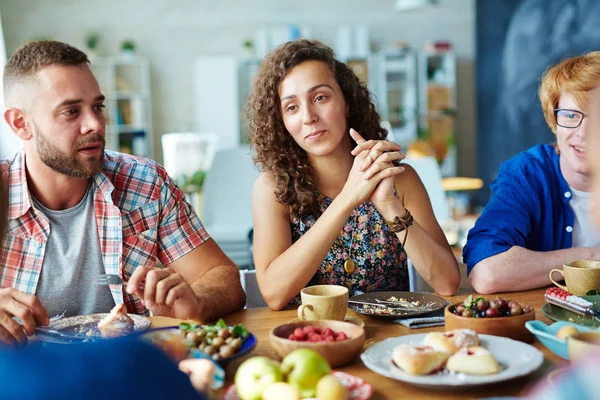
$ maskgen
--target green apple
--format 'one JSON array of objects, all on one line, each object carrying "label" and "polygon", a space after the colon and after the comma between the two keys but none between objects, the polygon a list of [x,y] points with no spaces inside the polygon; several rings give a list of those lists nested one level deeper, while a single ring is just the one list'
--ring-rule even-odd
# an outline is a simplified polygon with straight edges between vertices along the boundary
[{"label": "green apple", "polygon": [[302,397],[314,397],[316,392],[316,387],[320,379],[324,376],[331,374],[331,368],[327,361],[317,352],[311,349],[301,348],[289,353],[283,360],[281,364],[281,370],[286,377],[288,383],[294,386],[299,390]]},{"label": "green apple", "polygon": [[268,386],[263,393],[262,400],[301,400],[300,393],[297,388],[287,383],[283,382],[277,382]]},{"label": "green apple", "polygon": [[234,379],[236,390],[241,400],[261,400],[263,393],[267,387],[275,382],[279,382],[283,381],[283,376],[278,362],[266,357],[259,356],[250,358],[244,361],[237,369]]}]

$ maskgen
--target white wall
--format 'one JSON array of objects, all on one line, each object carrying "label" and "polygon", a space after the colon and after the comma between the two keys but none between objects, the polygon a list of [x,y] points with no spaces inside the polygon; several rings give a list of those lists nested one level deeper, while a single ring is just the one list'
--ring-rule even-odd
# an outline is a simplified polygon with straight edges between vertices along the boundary
[{"label": "white wall", "polygon": [[475,170],[474,148],[475,112],[473,68],[475,47],[475,0],[441,0],[438,6],[401,14],[394,10],[394,0],[307,0],[300,2],[284,2],[280,0],[106,0],[102,1],[82,0],[0,0],[7,52],[11,54],[21,43],[38,38],[49,38],[65,41],[84,49],[84,38],[88,32],[99,32],[101,54],[112,55],[118,51],[119,43],[124,39],[133,39],[138,47],[138,53],[149,57],[151,63],[153,123],[155,134],[155,149],[160,149],[159,133],[187,131],[194,128],[192,80],[194,57],[205,54],[243,54],[242,43],[246,38],[253,38],[257,29],[267,26],[294,24],[312,26],[315,37],[333,45],[337,27],[350,24],[363,24],[368,26],[372,40],[382,48],[403,40],[418,49],[431,40],[447,40],[453,43],[458,57],[458,109],[457,130],[459,149],[459,174],[473,174]]}]

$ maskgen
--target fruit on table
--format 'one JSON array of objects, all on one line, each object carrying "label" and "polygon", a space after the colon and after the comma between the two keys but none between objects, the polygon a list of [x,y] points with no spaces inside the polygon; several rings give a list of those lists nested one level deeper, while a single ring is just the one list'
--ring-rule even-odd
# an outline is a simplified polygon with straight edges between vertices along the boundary
[{"label": "fruit on table", "polygon": [[524,314],[532,311],[533,309],[529,306],[523,305],[516,301],[499,298],[488,300],[480,296],[474,299],[472,295],[469,295],[462,303],[455,306],[452,310],[453,313],[463,317],[472,318],[490,318],[512,316]]},{"label": "fruit on table", "polygon": [[320,379],[317,385],[316,390],[316,396],[318,400],[347,400],[348,396],[347,390],[337,378],[333,375],[327,375]]},{"label": "fruit on table", "polygon": [[262,395],[262,400],[301,400],[300,394],[299,390],[295,387],[287,383],[283,382],[277,382],[268,386]]},{"label": "fruit on table", "polygon": [[264,392],[271,384],[283,381],[283,375],[280,369],[279,363],[267,357],[260,356],[247,359],[239,366],[234,378],[235,386],[238,394],[241,400],[261,400]]},{"label": "fruit on table", "polygon": [[575,327],[571,325],[565,325],[557,331],[556,336],[557,338],[565,340],[567,337],[579,332],[579,330]]},{"label": "fruit on table", "polygon": [[289,340],[297,341],[320,342],[326,341],[330,342],[347,340],[348,338],[346,333],[341,331],[337,332],[334,331],[330,328],[321,329],[320,327],[310,325],[303,328],[297,327],[288,337]]},{"label": "fruit on table", "polygon": [[287,378],[287,382],[294,386],[299,390],[302,397],[314,397],[316,392],[317,385],[321,378],[331,374],[331,369],[327,361],[317,352],[311,349],[301,348],[289,353],[283,360],[281,364],[281,370]]}]

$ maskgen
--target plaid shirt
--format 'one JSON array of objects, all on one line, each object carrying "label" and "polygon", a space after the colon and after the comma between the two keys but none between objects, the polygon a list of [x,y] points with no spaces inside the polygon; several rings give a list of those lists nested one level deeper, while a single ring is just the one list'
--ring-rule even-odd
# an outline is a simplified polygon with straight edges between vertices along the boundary
[{"label": "plaid shirt", "polygon": [[[137,266],[155,266],[157,260],[164,265],[168,265],[206,241],[209,236],[190,204],[185,201],[183,193],[168,176],[163,167],[150,160],[114,152],[106,151],[103,170],[92,178],[95,214],[104,267],[107,274],[117,274],[127,281]],[[8,227],[3,243],[0,258],[0,287],[11,287],[30,294],[35,294],[43,263],[47,241],[50,233],[49,221],[41,212],[33,207],[27,184],[24,150],[11,160],[0,160],[0,171],[8,188]],[[111,285],[111,293],[116,304],[125,303],[129,312],[143,313],[147,311],[138,298],[125,293],[125,285]]]}]

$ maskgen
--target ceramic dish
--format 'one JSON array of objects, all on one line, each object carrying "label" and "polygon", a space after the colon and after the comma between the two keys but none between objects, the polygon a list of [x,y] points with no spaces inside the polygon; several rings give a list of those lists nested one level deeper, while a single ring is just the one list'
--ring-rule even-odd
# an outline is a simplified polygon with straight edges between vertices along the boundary
[{"label": "ceramic dish", "polygon": [[[47,342],[68,344],[69,343],[91,342],[100,339],[104,339],[101,335],[97,327],[99,322],[109,314],[107,313],[99,313],[95,314],[67,317],[54,320],[46,327],[41,327],[36,330],[36,339]],[[134,322],[134,332],[141,332],[149,328],[151,324],[150,318],[134,314],[128,314]]]},{"label": "ceramic dish", "polygon": [[[373,394],[373,390],[372,386],[361,378],[341,371],[333,371],[332,373],[342,384],[346,389],[348,393],[347,400],[367,400],[371,398]],[[230,385],[226,391],[224,396],[224,400],[240,400],[240,399],[236,391],[235,385]],[[304,400],[310,400],[309,398]]]},{"label": "ceramic dish", "polygon": [[[159,341],[168,341],[173,335],[182,336],[179,327],[174,326],[172,327],[167,327],[152,329],[142,333],[138,336],[160,346]],[[249,333],[242,343],[241,349],[230,357],[222,358],[216,361],[221,365],[225,365],[231,361],[245,355],[254,349],[257,343],[256,337],[250,333]],[[196,349],[189,349],[186,356],[188,358],[209,358],[209,356]],[[163,350],[168,351],[163,348]]]},{"label": "ceramic dish", "polygon": [[420,376],[409,375],[393,363],[391,358],[394,348],[403,343],[421,345],[426,334],[414,334],[400,337],[385,339],[368,348],[360,357],[367,367],[380,375],[419,386],[434,389],[447,390],[460,389],[496,383],[527,375],[538,369],[542,364],[544,359],[543,354],[532,346],[521,342],[506,338],[489,335],[479,335],[480,345],[491,351],[503,369],[498,373],[491,375],[482,375],[478,376],[459,373],[451,373],[444,371],[430,375]]},{"label": "ceramic dish", "polygon": [[[331,367],[336,368],[348,364],[357,358],[365,341],[365,333],[364,329],[354,324],[342,321],[326,320],[317,320],[313,321],[302,321],[280,325],[272,329],[269,334],[269,338],[271,346],[282,359],[288,354],[300,348],[307,348],[318,352],[321,356],[327,360]],[[288,338],[290,334],[294,333],[297,328],[303,329],[308,326],[317,327],[322,331],[328,328],[337,333],[342,332],[346,334],[347,339],[338,341],[322,341],[318,342],[289,340]]]},{"label": "ceramic dish", "polygon": [[528,321],[525,325],[528,330],[536,336],[539,341],[543,344],[551,351],[558,356],[564,359],[569,359],[566,340],[557,338],[556,334],[558,330],[567,325],[572,326],[583,332],[592,330],[592,328],[587,327],[570,322],[562,321],[556,322],[551,325],[547,325],[538,320],[533,321]]},{"label": "ceramic dish", "polygon": [[[350,315],[346,315],[344,319],[344,322],[348,322],[358,326],[364,329],[365,323],[361,318],[354,316]],[[294,323],[304,321],[298,318],[296,318],[288,322],[290,323]]]},{"label": "ceramic dish", "polygon": [[469,329],[475,331],[480,334],[486,334],[505,337],[526,342],[533,342],[533,336],[525,327],[526,321],[535,319],[535,312],[532,308],[529,312],[518,315],[511,316],[475,318],[469,317],[464,317],[453,313],[453,309],[463,302],[459,302],[449,305],[445,310],[445,330],[464,329]]},{"label": "ceramic dish", "polygon": [[[445,299],[429,293],[389,291],[387,292],[374,292],[353,296],[350,300],[348,307],[358,313],[375,317],[395,319],[407,317],[412,317],[424,315],[444,308],[448,303]],[[365,304],[352,303],[352,301],[363,303],[370,303],[373,305]]]},{"label": "ceramic dish", "polygon": [[[576,324],[586,326],[592,328],[600,328],[600,320],[589,316],[584,316],[558,306],[546,302],[541,308],[543,314],[550,319],[554,321],[563,321],[572,322]],[[600,312],[600,295],[596,295],[594,296],[581,296],[585,299],[594,303],[593,309]]]}]

